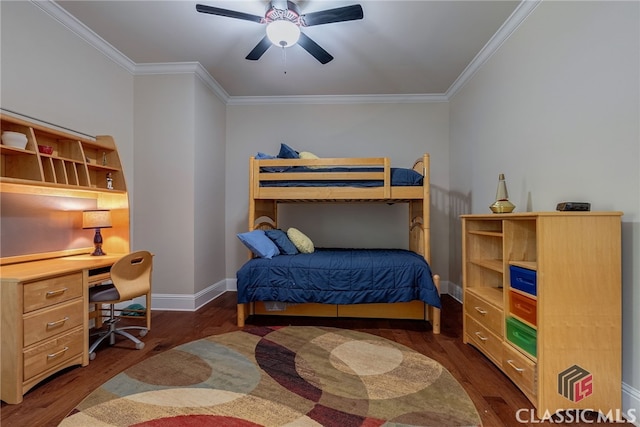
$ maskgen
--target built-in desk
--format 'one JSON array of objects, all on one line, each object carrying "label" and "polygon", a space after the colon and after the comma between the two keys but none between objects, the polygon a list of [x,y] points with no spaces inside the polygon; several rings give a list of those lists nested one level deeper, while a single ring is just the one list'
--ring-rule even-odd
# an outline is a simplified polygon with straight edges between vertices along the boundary
[{"label": "built-in desk", "polygon": [[1,267],[0,317],[1,355],[0,399],[13,405],[21,402],[25,393],[42,380],[67,367],[75,365],[85,366],[89,363],[88,343],[89,316],[88,287],[109,279],[109,271],[114,262],[125,254],[110,254],[103,256],[77,255],[5,265]]},{"label": "built-in desk", "polygon": [[[4,111],[0,116],[0,131],[18,132],[26,136],[27,142],[23,148],[12,147],[0,142],[0,197],[3,207],[0,213],[2,253],[0,260],[0,330],[1,346],[0,399],[8,403],[20,403],[26,392],[39,382],[64,368],[75,365],[87,365],[89,360],[88,349],[89,306],[87,288],[110,278],[110,268],[117,259],[130,251],[130,222],[129,202],[124,173],[115,141],[111,136],[90,136],[22,114]],[[94,246],[89,247],[91,233],[81,228],[83,210],[110,210],[112,219],[111,228],[105,229],[103,247],[107,256],[90,256]],[[52,146],[52,154],[40,154],[38,145]]]}]

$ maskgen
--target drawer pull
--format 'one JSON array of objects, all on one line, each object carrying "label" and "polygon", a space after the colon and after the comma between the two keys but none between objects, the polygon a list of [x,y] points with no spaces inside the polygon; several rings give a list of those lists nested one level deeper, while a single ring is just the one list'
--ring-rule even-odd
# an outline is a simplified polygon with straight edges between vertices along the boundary
[{"label": "drawer pull", "polygon": [[519,373],[523,373],[525,369],[517,367],[514,363],[513,360],[507,360],[507,362],[515,371]]},{"label": "drawer pull", "polygon": [[69,350],[69,347],[67,346],[66,345],[63,349],[57,352],[46,355],[48,360],[55,358]]},{"label": "drawer pull", "polygon": [[477,307],[474,307],[476,311],[482,315],[486,315],[488,312],[480,307],[476,306]]},{"label": "drawer pull", "polygon": [[533,313],[533,312],[529,306],[517,303],[516,302],[515,307],[525,313],[529,314]]},{"label": "drawer pull", "polygon": [[475,332],[475,335],[482,341],[487,341],[488,339],[488,338],[483,336],[480,332]]},{"label": "drawer pull", "polygon": [[47,328],[53,328],[57,326],[63,325],[63,324],[70,319],[68,318],[70,317],[66,316],[64,318],[57,321],[51,322],[47,322]]},{"label": "drawer pull", "polygon": [[65,287],[57,290],[51,291],[46,292],[46,297],[48,298],[56,296],[62,294],[68,290],[69,289]]}]

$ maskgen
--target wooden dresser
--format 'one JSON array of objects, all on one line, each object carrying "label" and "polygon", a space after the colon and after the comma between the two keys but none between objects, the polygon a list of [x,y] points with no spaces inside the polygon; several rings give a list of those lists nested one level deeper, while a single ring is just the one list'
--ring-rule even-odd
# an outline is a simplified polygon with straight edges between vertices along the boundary
[{"label": "wooden dresser", "polygon": [[89,286],[99,283],[109,278],[109,267],[124,254],[113,254],[97,257],[86,254],[13,264],[3,266],[0,297],[2,342],[1,355],[1,399],[7,403],[20,403],[24,394],[36,384],[56,372],[70,366],[88,364],[88,307],[87,290]]},{"label": "wooden dresser", "polygon": [[573,409],[595,410],[620,418],[622,390],[621,358],[621,212],[542,212],[462,216],[463,278],[464,300],[463,341],[476,347],[511,379],[535,406],[540,419],[558,411]]}]

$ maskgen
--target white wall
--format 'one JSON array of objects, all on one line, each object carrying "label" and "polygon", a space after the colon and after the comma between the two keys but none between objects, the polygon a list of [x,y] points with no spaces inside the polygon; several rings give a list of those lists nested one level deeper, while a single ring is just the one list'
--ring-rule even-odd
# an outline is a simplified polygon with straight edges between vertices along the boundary
[{"label": "white wall", "polygon": [[[134,78],[133,74],[88,43],[33,2],[21,1],[2,1],[0,5],[1,57],[0,78],[2,107],[92,135],[107,134],[113,136],[118,146],[130,196],[132,240],[131,249],[150,249],[156,256],[154,267],[154,292],[178,299],[187,294],[187,303],[193,305],[193,295],[225,279],[224,248],[224,206],[220,202],[224,197],[224,171],[225,105],[194,73],[170,75],[140,75]],[[218,226],[209,226],[212,216]]]},{"label": "white wall", "polygon": [[179,74],[175,75],[144,75],[135,77],[135,155],[137,159],[134,175],[136,184],[135,212],[132,217],[135,227],[133,234],[133,247],[144,248],[154,253],[154,293],[194,294],[194,173],[195,151],[194,102],[193,75]]},{"label": "white wall", "polygon": [[[635,408],[640,415],[640,364],[640,269],[638,261],[640,250],[640,135],[639,127],[640,2],[546,2],[540,4],[520,27],[451,102],[451,163],[450,178],[452,210],[452,270],[460,272],[460,246],[458,213],[489,213],[488,206],[495,200],[498,173],[505,173],[510,196],[518,211],[554,210],[559,201],[589,201],[593,210],[623,210],[623,380],[625,384],[624,409]],[[451,278],[460,283],[459,275]]]},{"label": "white wall", "polygon": [[[140,245],[154,253],[154,307],[185,309],[195,308],[194,295],[225,279],[224,203],[225,161],[225,106],[202,80],[192,73],[177,74],[155,74],[135,76],[135,128],[136,182],[136,209],[133,220],[136,225],[133,235],[135,245]],[[184,301],[187,305],[177,304],[171,299]]]},{"label": "white wall", "polygon": [[[435,272],[441,273],[445,281],[448,270],[448,245],[446,193],[448,189],[448,107],[446,103],[417,104],[290,105],[228,106],[226,162],[227,167],[226,210],[227,277],[234,278],[237,270],[247,259],[247,251],[236,237],[237,233],[246,231],[248,227],[248,158],[259,151],[277,155],[281,141],[300,151],[309,151],[321,157],[390,157],[392,166],[409,167],[426,151],[431,154],[432,206],[432,264]],[[319,246],[394,247],[408,247],[408,214],[405,206],[369,205],[322,206],[315,204],[303,206],[286,205],[280,209],[280,228],[298,227]]]},{"label": "white wall", "polygon": [[133,187],[133,75],[82,40],[32,2],[12,1],[1,1],[0,6],[0,45],[1,62],[0,73],[1,107],[91,135],[113,135],[117,145],[129,187]]},{"label": "white wall", "polygon": [[226,278],[225,269],[226,248],[225,243],[225,203],[225,169],[226,105],[197,77],[194,82],[195,86],[195,176],[194,224],[194,257],[195,273],[194,292],[198,293]]}]

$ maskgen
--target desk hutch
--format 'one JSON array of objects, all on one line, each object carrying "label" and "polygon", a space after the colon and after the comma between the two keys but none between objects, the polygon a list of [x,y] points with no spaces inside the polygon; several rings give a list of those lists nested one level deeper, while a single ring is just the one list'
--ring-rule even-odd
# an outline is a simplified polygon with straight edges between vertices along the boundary
[{"label": "desk hutch", "polygon": [[[51,217],[51,227],[80,228],[82,212],[69,207],[69,201],[81,201],[99,209],[109,209],[112,214],[112,228],[103,231],[105,256],[89,256],[94,247],[75,247],[72,242],[56,250],[44,252],[35,247],[1,257],[0,325],[2,337],[0,398],[7,403],[21,403],[24,394],[42,380],[69,366],[88,364],[88,340],[89,318],[87,288],[108,279],[110,266],[121,256],[129,252],[129,203],[122,166],[114,140],[109,136],[88,137],[21,119],[12,115],[2,114],[0,118],[0,130],[23,133],[28,137],[25,149],[0,144],[0,196],[15,195],[35,201],[35,205],[47,210],[44,218]],[[39,153],[38,144],[53,147],[53,152],[48,154]],[[3,228],[14,218],[5,218],[3,211]],[[84,230],[91,242],[93,234],[90,230]],[[33,233],[43,232],[38,223]],[[28,241],[38,241],[32,236],[24,236]],[[24,212],[25,221],[29,219],[31,212]]]}]

